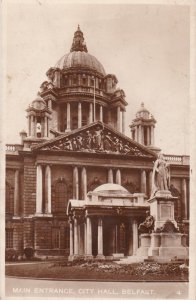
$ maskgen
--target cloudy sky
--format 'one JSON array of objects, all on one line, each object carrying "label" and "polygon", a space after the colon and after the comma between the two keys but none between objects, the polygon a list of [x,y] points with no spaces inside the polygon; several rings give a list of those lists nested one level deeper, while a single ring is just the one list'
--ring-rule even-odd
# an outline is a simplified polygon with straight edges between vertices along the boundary
[{"label": "cloudy sky", "polygon": [[143,101],[145,106],[154,116],[157,121],[155,132],[155,144],[161,148],[164,153],[173,154],[189,154],[189,50],[189,8],[185,6],[167,5],[99,4],[68,4],[64,2],[36,0],[38,1],[8,2],[7,7],[7,15],[5,24],[7,53],[6,65],[7,85],[5,124],[7,130],[6,143],[16,143],[20,141],[19,132],[23,129],[27,129],[27,122],[25,110],[30,102],[36,97],[40,85],[46,78],[45,73],[50,67],[55,65],[60,57],[69,52],[75,30],[79,23],[84,35],[89,53],[95,56],[103,65],[107,73],[112,73],[116,75],[119,81],[118,86],[124,90],[128,104],[126,116],[126,134],[130,137],[130,131],[128,126],[131,122]]}]

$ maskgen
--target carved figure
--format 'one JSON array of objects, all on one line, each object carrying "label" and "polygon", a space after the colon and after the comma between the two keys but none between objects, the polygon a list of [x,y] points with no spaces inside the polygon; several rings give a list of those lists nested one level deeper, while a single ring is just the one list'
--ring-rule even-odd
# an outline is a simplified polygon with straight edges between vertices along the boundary
[{"label": "carved figure", "polygon": [[99,127],[98,126],[94,132],[93,138],[93,142],[96,149],[101,149],[102,147],[102,138],[103,130]]},{"label": "carved figure", "polygon": [[85,146],[87,149],[91,149],[92,140],[92,136],[90,132],[91,131],[87,131],[86,133],[85,140]]},{"label": "carved figure", "polygon": [[140,233],[151,233],[154,229],[154,217],[151,215],[150,214],[148,210],[146,213],[147,216],[144,222],[140,224],[138,229]]},{"label": "carved figure", "polygon": [[169,165],[165,160],[162,154],[159,154],[158,159],[155,161],[153,170],[152,179],[152,196],[154,196],[157,191],[160,190],[169,190]]},{"label": "carved figure", "polygon": [[67,138],[66,137],[64,144],[64,149],[69,150],[73,150],[71,141]]}]

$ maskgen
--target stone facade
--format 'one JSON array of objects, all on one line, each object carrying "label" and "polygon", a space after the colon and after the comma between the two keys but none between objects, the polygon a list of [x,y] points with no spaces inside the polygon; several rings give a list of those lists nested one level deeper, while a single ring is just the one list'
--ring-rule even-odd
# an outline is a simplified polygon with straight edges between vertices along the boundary
[{"label": "stone facade", "polygon": [[[132,134],[131,138],[124,135],[125,128],[124,113],[127,104],[124,91],[116,87],[118,80],[114,74],[106,74],[103,67],[97,59],[88,53],[81,30],[79,27],[75,34],[70,53],[63,56],[54,68],[50,68],[47,73],[48,80],[41,84],[39,95],[27,108],[28,132],[21,132],[21,145],[7,145],[6,158],[6,249],[15,249],[22,252],[26,247],[33,247],[37,256],[66,256],[83,255],[97,257],[121,255],[135,255],[139,244],[138,225],[145,217],[145,211],[150,208],[146,200],[150,197],[153,164],[160,149],[154,146],[154,130],[156,121],[143,106],[138,112],[131,126]],[[182,227],[188,233],[189,215],[189,158],[184,156],[164,155],[165,159],[169,162],[171,178],[170,189],[173,196],[177,197],[174,206],[174,216],[178,226]],[[122,206],[123,200],[117,205],[114,201],[114,194],[111,199],[112,203],[103,209],[92,200],[92,208],[85,202],[92,192],[106,183],[115,184],[124,188],[129,192],[128,202],[134,207],[128,209],[129,205]],[[87,210],[86,215],[80,213],[80,206],[82,202]],[[139,195],[143,195],[142,204],[138,206]],[[68,203],[73,204],[73,211],[68,209]],[[75,207],[72,201],[78,201]]]}]

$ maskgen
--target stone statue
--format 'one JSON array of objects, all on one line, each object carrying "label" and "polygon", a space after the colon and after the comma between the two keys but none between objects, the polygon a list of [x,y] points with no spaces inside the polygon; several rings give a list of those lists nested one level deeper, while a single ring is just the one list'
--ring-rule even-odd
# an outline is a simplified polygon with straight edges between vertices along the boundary
[{"label": "stone statue", "polygon": [[159,154],[157,159],[154,164],[153,172],[152,177],[152,195],[150,196],[154,196],[157,191],[162,190],[169,190],[169,165],[165,160],[162,154]]},{"label": "stone statue", "polygon": [[150,215],[149,211],[146,211],[146,217],[145,221],[140,224],[138,228],[139,232],[142,233],[152,233],[152,232],[154,229],[154,217],[151,215]]}]

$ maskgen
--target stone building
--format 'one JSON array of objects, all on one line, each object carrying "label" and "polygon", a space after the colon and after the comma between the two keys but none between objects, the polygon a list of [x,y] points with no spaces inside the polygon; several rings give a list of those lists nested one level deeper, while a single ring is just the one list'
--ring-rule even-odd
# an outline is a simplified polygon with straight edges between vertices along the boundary
[{"label": "stone building", "polygon": [[[154,135],[156,120],[142,104],[130,126],[131,132],[130,137],[125,135],[125,112],[127,104],[124,91],[117,87],[118,80],[114,74],[107,74],[101,64],[95,57],[88,53],[82,32],[79,27],[74,35],[70,52],[62,57],[57,63],[55,67],[51,67],[46,73],[48,80],[42,83],[37,98],[31,103],[27,109],[28,132],[21,131],[21,144],[10,144],[6,146],[6,249],[15,249],[22,252],[26,247],[33,247],[37,256],[69,256],[73,258],[79,255],[90,257],[120,256],[135,255],[139,245],[138,226],[145,218],[146,211],[149,207],[147,200],[150,196],[153,164],[160,149],[155,146]],[[164,155],[165,159],[169,162],[171,179],[170,188],[172,195],[177,196],[175,204],[175,218],[179,226],[183,225],[188,233],[189,215],[189,157],[176,155]]]}]

